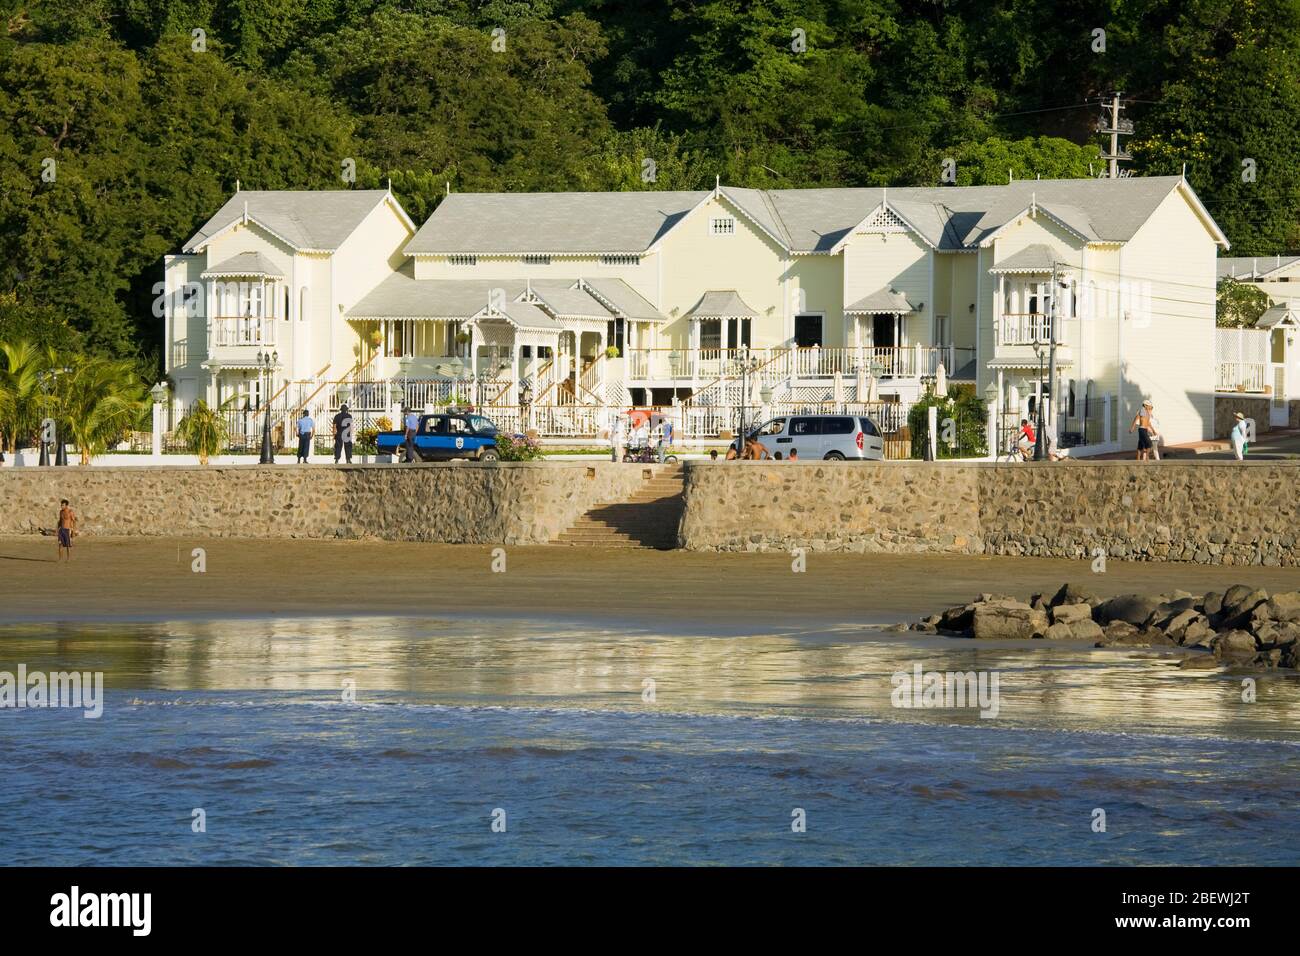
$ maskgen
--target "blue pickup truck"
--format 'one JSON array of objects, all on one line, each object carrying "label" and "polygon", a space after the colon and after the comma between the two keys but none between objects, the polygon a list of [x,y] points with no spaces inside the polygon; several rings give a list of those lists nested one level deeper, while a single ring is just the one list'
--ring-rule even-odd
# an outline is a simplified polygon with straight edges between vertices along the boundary
[{"label": "blue pickup truck", "polygon": [[[416,454],[421,461],[441,461],[463,458],[494,462],[500,458],[496,443],[497,427],[492,421],[480,415],[469,413],[438,413],[421,415],[414,440]],[[386,431],[379,433],[376,439],[377,453],[393,455],[393,461],[401,461],[404,456],[405,431]]]}]

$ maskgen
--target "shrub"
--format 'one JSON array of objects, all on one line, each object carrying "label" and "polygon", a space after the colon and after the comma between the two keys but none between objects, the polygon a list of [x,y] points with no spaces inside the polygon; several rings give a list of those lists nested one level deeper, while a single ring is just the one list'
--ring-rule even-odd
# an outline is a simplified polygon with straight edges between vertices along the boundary
[{"label": "shrub", "polygon": [[496,438],[496,444],[501,461],[529,461],[541,459],[543,455],[542,446],[538,439],[522,435],[507,435],[499,432]]},{"label": "shrub", "polygon": [[[978,457],[988,454],[986,433],[987,415],[985,402],[969,390],[953,384],[944,397],[928,393],[916,402],[909,411],[907,423],[911,438],[911,457],[924,458],[928,429],[928,407],[936,406],[939,431],[936,442],[937,456],[941,458]],[[950,434],[956,439],[951,447],[945,439]],[[944,425],[947,420],[952,421],[950,433]]]}]

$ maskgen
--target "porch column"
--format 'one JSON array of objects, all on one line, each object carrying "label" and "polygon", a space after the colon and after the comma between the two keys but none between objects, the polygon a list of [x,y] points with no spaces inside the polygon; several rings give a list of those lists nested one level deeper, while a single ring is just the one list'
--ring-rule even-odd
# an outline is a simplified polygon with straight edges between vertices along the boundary
[{"label": "porch column", "polygon": [[520,376],[519,372],[520,354],[520,348],[516,337],[512,337],[512,342],[510,348],[510,355],[511,359],[508,380],[510,384],[506,405],[516,404],[518,399]]},{"label": "porch column", "polygon": [[1005,274],[1000,273],[998,276],[998,291],[994,305],[993,315],[994,327],[994,346],[1001,345],[1001,337],[1002,317],[1005,300]]},{"label": "porch column", "polygon": [[468,366],[472,378],[477,376],[477,356],[479,344],[479,335],[477,327],[477,323],[470,323],[470,350]]}]

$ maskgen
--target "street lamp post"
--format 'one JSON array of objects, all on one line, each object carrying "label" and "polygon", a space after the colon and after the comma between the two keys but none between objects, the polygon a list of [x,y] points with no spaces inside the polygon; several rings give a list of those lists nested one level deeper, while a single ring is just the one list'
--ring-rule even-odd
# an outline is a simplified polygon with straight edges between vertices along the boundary
[{"label": "street lamp post", "polygon": [[259,350],[257,357],[257,363],[259,370],[265,381],[263,392],[263,401],[265,405],[264,422],[259,464],[275,464],[271,434],[271,410],[269,398],[273,380],[273,373],[278,364],[278,351],[266,352]]},{"label": "street lamp post", "polygon": [[1033,460],[1040,461],[1043,457],[1043,425],[1044,421],[1043,408],[1043,365],[1044,357],[1041,345],[1035,341],[1033,348],[1039,361],[1038,384],[1038,391],[1035,404],[1036,419],[1035,440],[1034,445]]},{"label": "street lamp post", "polygon": [[758,369],[758,362],[757,357],[747,357],[740,359],[741,385],[739,427],[739,452],[744,450],[744,441],[747,436],[746,427],[746,413],[749,394],[748,377]]},{"label": "street lamp post", "polygon": [[168,389],[165,381],[160,381],[149,391],[153,400],[152,415],[151,457],[156,462],[160,461],[162,453],[162,416],[163,404],[168,398]]}]

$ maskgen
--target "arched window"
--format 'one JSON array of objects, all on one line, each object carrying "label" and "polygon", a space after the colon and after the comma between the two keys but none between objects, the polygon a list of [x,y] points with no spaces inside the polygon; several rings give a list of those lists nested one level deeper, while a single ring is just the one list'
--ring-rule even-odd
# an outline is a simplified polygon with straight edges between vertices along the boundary
[{"label": "arched window", "polygon": [[300,321],[306,321],[310,313],[310,291],[308,287],[304,286],[300,292],[300,306],[299,317]]},{"label": "arched window", "polygon": [[282,317],[285,321],[289,321],[290,319],[291,295],[287,285],[284,287],[283,302],[283,313]]}]

